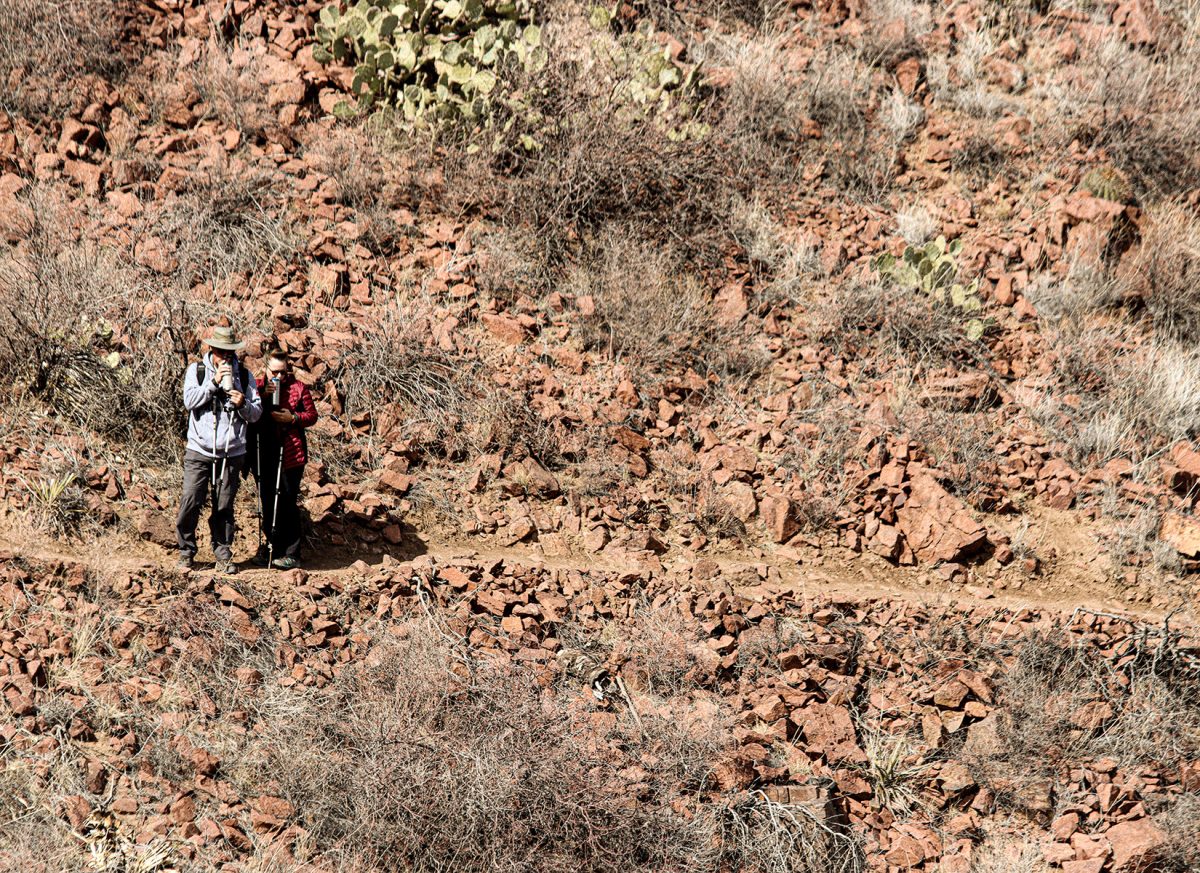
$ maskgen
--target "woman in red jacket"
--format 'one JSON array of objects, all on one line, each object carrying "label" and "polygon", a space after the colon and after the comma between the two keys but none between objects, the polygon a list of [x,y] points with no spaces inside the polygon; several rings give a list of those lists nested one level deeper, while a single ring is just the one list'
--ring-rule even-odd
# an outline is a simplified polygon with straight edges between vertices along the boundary
[{"label": "woman in red jacket", "polygon": [[302,531],[298,502],[301,482],[307,458],[307,440],[304,430],[317,422],[318,415],[308,387],[294,378],[287,356],[281,350],[273,350],[267,355],[266,370],[258,384],[264,412],[257,427],[257,444],[250,446],[252,461],[258,470],[258,480],[262,511],[262,528],[268,539],[256,555],[254,563],[266,567],[273,551],[272,567],[290,569],[299,565]]}]

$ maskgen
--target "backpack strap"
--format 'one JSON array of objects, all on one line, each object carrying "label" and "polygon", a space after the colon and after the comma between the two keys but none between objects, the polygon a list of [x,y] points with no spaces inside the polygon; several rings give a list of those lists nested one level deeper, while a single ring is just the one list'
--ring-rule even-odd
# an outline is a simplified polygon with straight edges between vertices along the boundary
[{"label": "backpack strap", "polygon": [[[250,372],[240,359],[237,359],[238,370],[242,386],[246,387],[249,381],[252,377]],[[206,366],[204,361],[200,360],[196,365],[197,385],[203,386],[206,376]]]}]

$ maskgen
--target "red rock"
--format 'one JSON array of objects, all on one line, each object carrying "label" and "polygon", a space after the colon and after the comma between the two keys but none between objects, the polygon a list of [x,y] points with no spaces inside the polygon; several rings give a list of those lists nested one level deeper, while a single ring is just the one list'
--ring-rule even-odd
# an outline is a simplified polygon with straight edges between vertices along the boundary
[{"label": "red rock", "polygon": [[1111,847],[1107,840],[1101,837],[1092,836],[1077,832],[1070,839],[1070,843],[1075,852],[1076,860],[1090,860],[1096,858],[1106,859],[1111,853]]},{"label": "red rock", "polygon": [[523,325],[515,319],[508,316],[484,313],[481,317],[482,322],[491,334],[503,343],[510,345],[518,345],[526,339],[527,333]]},{"label": "red rock", "polygon": [[933,700],[936,705],[944,709],[959,709],[970,692],[969,688],[963,683],[953,679],[943,684],[934,692]]},{"label": "red rock", "polygon": [[938,777],[944,791],[953,794],[968,790],[977,784],[966,765],[956,761],[951,761],[942,766]]},{"label": "red rock", "polygon": [[898,84],[903,92],[908,96],[913,96],[920,81],[922,70],[921,61],[916,57],[910,56],[899,63],[893,72]]},{"label": "red rock", "polygon": [[625,426],[617,426],[612,429],[611,434],[614,441],[634,453],[642,453],[651,447],[651,440]]},{"label": "red rock", "polygon": [[532,458],[527,458],[511,464],[504,470],[505,477],[520,489],[517,493],[524,492],[535,493],[542,497],[553,497],[559,494],[561,490],[560,484],[556,477],[542,466],[538,461]]},{"label": "red rock", "polygon": [[752,486],[747,483],[736,481],[732,481],[722,488],[722,500],[739,521],[746,522],[757,512],[757,504]]},{"label": "red rock", "polygon": [[926,379],[923,388],[923,395],[927,403],[946,409],[957,411],[965,411],[976,408],[982,403],[995,396],[990,379],[985,373],[976,371],[965,373],[956,373],[945,375],[932,375]]},{"label": "red rock", "polygon": [[1113,24],[1124,28],[1125,37],[1131,44],[1150,47],[1167,48],[1176,41],[1176,35],[1171,20],[1160,11],[1157,4],[1151,0],[1121,0],[1113,14]]},{"label": "red rock", "polygon": [[388,469],[382,473],[379,480],[379,484],[388,488],[397,493],[402,494],[408,491],[414,481],[413,477],[393,469]]},{"label": "red rock", "polygon": [[232,604],[244,610],[249,610],[253,608],[251,603],[242,594],[226,584],[221,584],[217,588],[215,593],[220,601]]},{"label": "red rock", "polygon": [[82,188],[86,194],[93,197],[99,195],[102,175],[101,167],[81,161],[69,160],[64,163],[64,172],[68,177]]},{"label": "red rock", "polygon": [[1159,532],[1159,538],[1173,547],[1182,554],[1188,557],[1200,557],[1200,522],[1192,516],[1186,516],[1177,512],[1169,512],[1163,518]]},{"label": "red rock", "polygon": [[160,512],[156,512],[150,508],[145,508],[138,516],[138,535],[146,540],[164,548],[174,548],[179,545],[176,541],[174,520],[169,518]]},{"label": "red rock", "polygon": [[1154,857],[1155,850],[1166,842],[1168,835],[1148,818],[1122,822],[1111,827],[1103,834],[1112,847],[1112,873],[1121,873],[1140,869]]},{"label": "red rock", "polygon": [[986,542],[986,530],[972,517],[963,503],[949,493],[928,474],[919,472],[911,481],[911,491],[905,505],[896,511],[898,525],[912,551],[921,561],[958,561],[974,553]]},{"label": "red rock", "polygon": [[1077,708],[1071,715],[1069,720],[1072,725],[1087,730],[1095,731],[1099,730],[1115,716],[1113,706],[1106,701],[1092,701]]},{"label": "red rock", "polygon": [[903,835],[893,841],[885,856],[886,861],[893,866],[907,869],[920,865],[925,859],[925,852],[920,842],[911,836]]},{"label": "red rock", "polygon": [[881,524],[874,535],[870,539],[867,544],[868,550],[889,560],[897,560],[902,546],[901,536],[897,528],[890,525]]},{"label": "red rock", "polygon": [[729,326],[736,324],[743,318],[748,310],[747,296],[743,284],[739,283],[730,283],[723,287],[717,294],[713,302],[717,315],[718,322],[724,325]]},{"label": "red rock", "polygon": [[80,795],[72,795],[65,798],[62,802],[63,813],[75,830],[80,831],[90,816],[92,811],[90,804]]},{"label": "red rock", "polygon": [[338,498],[333,495],[320,495],[309,498],[305,501],[307,510],[314,521],[322,519],[338,502]]},{"label": "red rock", "polygon": [[823,754],[829,762],[863,762],[867,760],[866,755],[858,745],[852,718],[846,708],[830,704],[810,704],[792,713],[792,720],[803,727],[806,745],[810,750]]},{"label": "red rock", "polygon": [[766,495],[762,498],[758,507],[761,518],[772,541],[776,543],[785,543],[798,533],[800,526],[791,502],[787,497]]},{"label": "red rock", "polygon": [[1106,862],[1104,857],[1085,860],[1064,861],[1062,867],[1063,873],[1102,873]]}]

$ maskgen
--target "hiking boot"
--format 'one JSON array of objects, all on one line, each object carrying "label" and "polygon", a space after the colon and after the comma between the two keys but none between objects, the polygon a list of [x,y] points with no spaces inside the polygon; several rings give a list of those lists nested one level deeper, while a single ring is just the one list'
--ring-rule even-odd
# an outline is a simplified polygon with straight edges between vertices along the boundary
[{"label": "hiking boot", "polygon": [[214,571],[216,574],[229,576],[237,574],[238,570],[237,566],[230,560],[217,560],[215,564]]},{"label": "hiking boot", "polygon": [[269,566],[269,554],[268,547],[264,545],[258,549],[258,550],[251,560],[251,562],[255,567],[266,568]]},{"label": "hiking boot", "polygon": [[271,566],[278,569],[285,570],[295,569],[300,563],[294,558],[290,556],[284,556],[274,560]]},{"label": "hiking boot", "polygon": [[189,554],[181,554],[175,566],[176,571],[183,573],[190,572],[194,567],[193,556]]}]

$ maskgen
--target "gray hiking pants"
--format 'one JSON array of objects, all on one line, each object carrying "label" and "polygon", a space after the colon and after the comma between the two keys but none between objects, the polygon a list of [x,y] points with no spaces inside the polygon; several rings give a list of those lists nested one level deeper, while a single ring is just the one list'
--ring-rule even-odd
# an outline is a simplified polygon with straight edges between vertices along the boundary
[{"label": "gray hiking pants", "polygon": [[[232,456],[225,460],[223,477],[221,459],[210,459],[192,451],[187,451],[183,461],[183,491],[176,524],[178,545],[181,555],[194,556],[197,550],[196,531],[201,511],[212,495],[214,499],[209,524],[214,554],[217,560],[232,560],[232,546],[235,533],[234,506],[245,455]],[[214,487],[213,476],[217,479]]]}]

